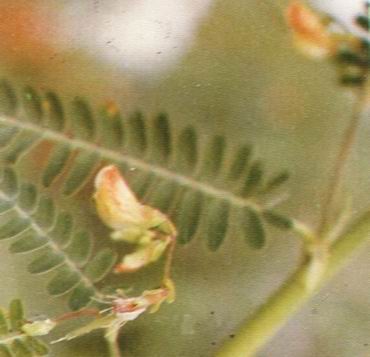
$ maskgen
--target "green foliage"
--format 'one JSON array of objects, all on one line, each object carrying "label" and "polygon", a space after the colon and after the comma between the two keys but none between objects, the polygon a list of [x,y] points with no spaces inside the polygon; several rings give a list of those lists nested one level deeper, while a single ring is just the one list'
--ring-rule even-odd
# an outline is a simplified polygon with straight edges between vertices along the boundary
[{"label": "green foliage", "polygon": [[28,266],[28,271],[33,274],[40,274],[50,272],[54,273],[47,287],[49,293],[56,296],[65,294],[70,292],[69,304],[71,308],[75,310],[84,306],[89,302],[91,297],[97,294],[97,290],[94,284],[101,280],[110,271],[116,260],[116,254],[108,248],[104,248],[93,253],[92,241],[90,234],[73,226],[73,219],[67,212],[59,212],[51,199],[38,193],[33,185],[19,183],[16,174],[12,169],[7,168],[3,170],[2,180],[0,184],[0,240],[11,239],[9,250],[13,253],[30,253],[35,256]]},{"label": "green foliage", "polygon": [[30,336],[23,332],[22,327],[26,322],[24,315],[22,304],[20,300],[14,299],[16,300],[11,301],[8,311],[0,309],[0,357],[22,357],[43,356],[48,354],[48,348],[42,341],[37,338]]},{"label": "green foliage", "polygon": [[[17,164],[16,171],[23,158],[32,157],[33,149],[48,144],[44,164],[40,163],[40,180],[42,186],[56,190],[69,197],[78,193],[89,183],[102,163],[114,163],[120,168],[130,185],[143,201],[168,213],[176,224],[179,232],[179,242],[188,244],[198,233],[204,236],[211,251],[219,248],[231,230],[231,226],[246,234],[246,240],[252,248],[263,248],[266,239],[260,237],[257,245],[255,233],[257,221],[261,232],[265,231],[263,226],[270,221],[263,212],[269,207],[265,196],[285,182],[288,176],[285,171],[267,178],[262,160],[253,158],[251,145],[245,145],[229,150],[225,137],[217,135],[208,137],[200,136],[194,127],[188,127],[176,134],[171,127],[171,120],[163,113],[152,119],[148,119],[138,112],[123,121],[118,112],[104,108],[95,114],[85,100],[77,97],[66,110],[56,94],[50,93],[42,96],[29,87],[24,90],[19,101],[15,92],[7,82],[2,82],[0,89],[0,100],[2,111],[0,119],[0,160],[5,164]],[[62,254],[68,254],[69,260],[87,261],[89,248],[80,244],[87,241],[76,235],[75,246]],[[32,243],[19,243],[12,248],[15,252],[33,249],[47,242],[45,237],[31,238]],[[60,258],[51,255],[46,261],[46,266],[59,262]],[[245,210],[255,218],[245,221]],[[16,221],[18,225],[26,224],[23,218]],[[79,279],[73,274],[69,276],[73,282]],[[252,227],[246,229],[247,222],[251,222]],[[31,269],[37,271],[39,267],[33,265]]]},{"label": "green foliage", "polygon": [[[169,214],[179,233],[178,241],[185,245],[201,234],[209,251],[217,251],[228,235],[242,235],[252,249],[262,249],[266,242],[266,223],[285,229],[291,228],[290,220],[276,213],[271,196],[290,177],[284,170],[267,178],[264,161],[255,158],[252,145],[230,146],[222,135],[201,136],[194,127],[189,126],[176,133],[170,120],[164,112],[149,120],[138,112],[123,120],[116,107],[107,106],[95,113],[83,98],[75,98],[67,107],[52,91],[42,95],[29,86],[18,95],[7,82],[0,82],[0,159],[1,169],[0,192],[0,240],[9,240],[9,251],[14,254],[29,254],[31,259],[27,264],[28,273],[51,275],[46,289],[51,296],[68,295],[69,309],[78,310],[88,305],[93,297],[100,299],[105,296],[100,291],[110,287],[100,283],[116,263],[117,255],[110,247],[94,243],[95,228],[101,223],[96,215],[96,227],[80,223],[80,217],[73,217],[68,207],[83,197],[84,201],[78,208],[91,208],[91,202],[84,199],[93,195],[92,181],[98,170],[107,163],[116,165],[142,202]],[[18,339],[11,346],[16,356],[27,355],[31,345],[36,346],[33,337],[27,337],[28,347]],[[14,302],[11,306],[11,325],[13,329],[21,327],[21,309]],[[31,183],[18,179],[31,168]],[[8,331],[4,318],[0,323],[0,331]],[[7,345],[0,355],[10,356]]]}]

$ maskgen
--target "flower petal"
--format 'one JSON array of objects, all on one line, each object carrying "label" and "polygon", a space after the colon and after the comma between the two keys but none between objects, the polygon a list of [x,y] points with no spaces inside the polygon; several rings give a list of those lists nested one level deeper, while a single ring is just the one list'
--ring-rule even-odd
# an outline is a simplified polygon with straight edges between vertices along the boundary
[{"label": "flower petal", "polygon": [[95,185],[96,191],[94,196],[98,213],[105,224],[116,231],[124,229],[131,225],[142,225],[145,220],[143,214],[143,207],[137,199],[121,175],[119,171],[113,164],[100,170],[95,179]]},{"label": "flower petal", "polygon": [[162,239],[154,239],[147,244],[140,246],[137,250],[130,254],[124,256],[122,263],[118,264],[115,269],[115,273],[133,272],[149,264],[158,260],[163,254],[172,239],[170,237],[166,237]]}]

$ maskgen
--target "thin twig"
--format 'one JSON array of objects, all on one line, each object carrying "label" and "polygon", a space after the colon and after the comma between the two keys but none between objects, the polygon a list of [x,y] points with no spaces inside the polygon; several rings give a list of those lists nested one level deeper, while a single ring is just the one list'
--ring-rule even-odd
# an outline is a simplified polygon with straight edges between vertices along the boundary
[{"label": "thin twig", "polygon": [[171,272],[172,264],[174,253],[175,248],[176,244],[176,237],[174,234],[171,238],[170,244],[168,250],[164,267],[164,281],[166,281],[170,279],[171,277]]},{"label": "thin twig", "polygon": [[84,309],[77,311],[70,312],[66,313],[55,319],[54,318],[54,322],[59,323],[68,320],[86,316],[93,317],[99,317],[100,315],[100,313],[98,309],[94,309],[90,308],[91,309]]},{"label": "thin twig", "polygon": [[366,106],[368,94],[366,84],[358,89],[356,97],[357,99],[353,109],[352,117],[344,135],[340,149],[335,161],[334,166],[329,183],[328,189],[323,201],[322,206],[321,220],[319,226],[318,232],[321,234],[326,230],[330,217],[335,199],[341,187],[343,181],[345,169],[352,150],[352,148],[355,142],[356,136],[361,120],[361,118]]}]

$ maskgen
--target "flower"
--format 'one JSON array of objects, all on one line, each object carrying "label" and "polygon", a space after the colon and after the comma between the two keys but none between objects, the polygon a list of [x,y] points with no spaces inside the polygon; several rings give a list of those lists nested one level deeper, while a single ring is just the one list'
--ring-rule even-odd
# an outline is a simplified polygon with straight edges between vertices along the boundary
[{"label": "flower", "polygon": [[[147,230],[156,227],[160,227],[163,222],[163,228],[167,220],[166,216],[151,207],[143,205],[139,202],[118,170],[114,165],[109,165],[100,170],[95,179],[95,185],[96,191],[94,196],[98,213],[105,224],[117,232],[129,233],[130,239],[133,236],[138,236]],[[115,239],[125,239],[126,234],[114,234]]]},{"label": "flower", "polygon": [[173,286],[172,284],[171,288],[169,285],[157,289],[144,291],[141,296],[130,298],[123,298],[119,297],[113,300],[113,304],[112,311],[122,317],[127,321],[135,319],[143,312],[149,308],[155,306],[157,310],[160,305],[167,300],[171,300],[168,302],[172,302]]},{"label": "flower", "polygon": [[159,211],[149,206],[142,205],[131,190],[115,166],[111,165],[100,170],[95,179],[95,185],[96,191],[94,196],[98,213],[103,222],[113,230],[111,238],[118,241],[124,241],[130,243],[137,244],[137,249],[132,253],[125,256],[115,269],[118,273],[135,271],[145,266],[150,263],[157,261],[163,254],[171,242],[176,231],[173,225],[167,217]]},{"label": "flower", "polygon": [[143,208],[120,174],[118,170],[115,166],[111,165],[100,170],[95,179],[95,185],[96,191],[94,196],[98,213],[101,218],[106,225],[115,230],[120,230],[126,228],[127,225],[132,225],[139,226],[145,223]]},{"label": "flower", "polygon": [[298,1],[294,1],[288,6],[286,13],[286,19],[294,35],[296,46],[303,51],[302,52],[311,57],[319,59],[328,57],[335,52],[335,42],[333,37],[324,24],[321,18],[316,14]]},{"label": "flower", "polygon": [[134,297],[128,297],[121,294],[118,290],[116,296],[111,296],[108,301],[101,301],[110,305],[108,309],[101,311],[101,316],[81,327],[69,333],[65,336],[53,342],[67,341],[87,334],[98,329],[104,329],[106,338],[109,340],[115,340],[119,331],[127,322],[135,320],[143,313],[147,311],[153,312],[157,311],[161,304],[165,301],[172,302],[173,294],[174,294],[172,282],[168,281],[163,287],[157,289],[144,291],[140,296]]},{"label": "flower", "polygon": [[[365,85],[369,70],[369,47],[370,45],[368,32],[369,24],[369,18],[367,12],[369,4],[358,2],[349,17],[351,23],[355,24],[358,30],[354,30],[352,26],[348,26],[348,21],[342,21],[339,16],[321,17],[317,15],[298,1],[293,1],[287,9],[286,14],[287,21],[293,32],[295,43],[302,52],[313,58],[330,58],[337,66],[339,77],[339,81],[343,86],[356,88]],[[343,0],[337,0],[344,6]],[[368,36],[363,36],[365,31]]]}]

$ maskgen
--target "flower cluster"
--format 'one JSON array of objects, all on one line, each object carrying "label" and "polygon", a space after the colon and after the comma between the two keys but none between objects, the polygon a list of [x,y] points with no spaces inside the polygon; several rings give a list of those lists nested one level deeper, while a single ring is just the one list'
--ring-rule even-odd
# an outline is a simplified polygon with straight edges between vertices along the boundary
[{"label": "flower cluster", "polygon": [[[293,34],[295,44],[302,52],[312,58],[320,59],[327,58],[332,59],[338,66],[340,81],[343,85],[354,86],[360,86],[365,83],[370,66],[370,41],[368,37],[361,36],[352,32],[333,19],[313,11],[299,1],[294,1],[288,7],[286,13],[287,22]],[[366,14],[368,10],[368,4],[364,4],[364,14],[358,14],[354,21],[358,27],[366,31],[369,29],[369,18]]]},{"label": "flower cluster", "polygon": [[160,288],[144,291],[140,296],[130,297],[118,289],[114,296],[104,296],[99,302],[110,306],[98,312],[93,321],[68,334],[58,341],[73,339],[97,329],[104,329],[106,338],[110,344],[115,345],[119,330],[129,321],[135,320],[138,316],[147,311],[156,312],[164,301],[173,302],[175,297],[175,288],[170,276],[170,269],[176,234],[176,230],[169,218],[157,209],[143,204],[138,200],[121,175],[117,167],[110,165],[101,169],[95,177],[95,192],[94,197],[98,214],[102,221],[112,230],[111,239],[115,241],[121,241],[137,245],[136,249],[131,253],[124,256],[121,261],[113,270],[117,273],[133,272],[158,260],[167,252],[163,279]]}]

